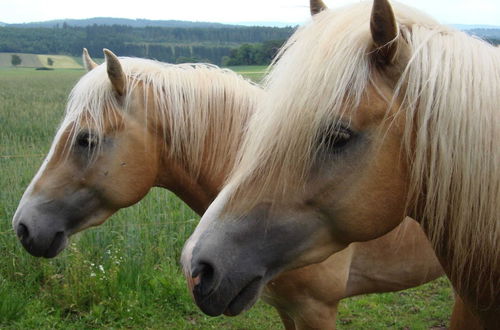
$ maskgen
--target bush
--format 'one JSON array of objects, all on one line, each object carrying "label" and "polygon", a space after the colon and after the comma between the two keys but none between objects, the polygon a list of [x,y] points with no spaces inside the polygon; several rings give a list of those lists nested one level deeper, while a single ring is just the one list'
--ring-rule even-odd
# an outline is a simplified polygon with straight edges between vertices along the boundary
[{"label": "bush", "polygon": [[22,60],[20,56],[15,54],[13,54],[11,58],[11,63],[13,66],[17,66],[21,64],[22,62]]}]

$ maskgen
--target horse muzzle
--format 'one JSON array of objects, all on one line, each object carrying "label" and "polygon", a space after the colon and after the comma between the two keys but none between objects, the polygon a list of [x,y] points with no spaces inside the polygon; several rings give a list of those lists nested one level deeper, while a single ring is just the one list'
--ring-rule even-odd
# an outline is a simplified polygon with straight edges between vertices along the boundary
[{"label": "horse muzzle", "polygon": [[198,307],[206,314],[210,316],[218,316],[222,314],[229,316],[235,316],[250,308],[257,300],[266,282],[263,269],[259,267],[247,267],[253,269],[249,272],[245,272],[232,269],[227,269],[224,261],[230,260],[229,256],[225,255],[219,255],[215,258],[205,254],[197,255],[191,262],[192,267],[185,267],[184,271],[190,291]]},{"label": "horse muzzle", "polygon": [[40,213],[35,210],[26,208],[19,208],[16,213],[13,220],[13,228],[24,248],[33,256],[38,257],[52,258],[58,255],[66,246],[68,242],[68,234],[64,227],[59,224],[58,221],[52,221],[45,215]]},{"label": "horse muzzle", "polygon": [[[260,203],[243,216],[224,212],[224,208],[219,207],[219,203],[224,202],[224,195],[220,194],[203,216],[194,232],[185,245],[181,258],[185,276],[196,304],[205,313],[211,316],[225,315],[237,315],[249,308],[256,302],[267,282],[288,266],[293,266],[295,260],[306,247],[308,240],[316,237],[317,223],[309,212],[301,218],[296,217],[297,212],[293,210],[277,219],[270,211],[270,203]],[[304,219],[309,221],[299,221]]]},{"label": "horse muzzle", "polygon": [[56,256],[66,247],[68,240],[68,235],[63,231],[58,231],[51,235],[44,235],[46,236],[38,235],[36,236],[32,235],[28,226],[21,222],[17,226],[15,229],[16,233],[24,248],[33,256],[38,257],[52,258]]},{"label": "horse muzzle", "polygon": [[21,242],[27,251],[34,256],[50,258],[57,256],[67,245],[69,236],[88,227],[101,223],[111,215],[114,211],[103,206],[95,192],[88,189],[80,189],[66,193],[63,197],[56,198],[47,196],[43,194],[33,194],[25,193],[17,209],[13,219],[13,228]]}]

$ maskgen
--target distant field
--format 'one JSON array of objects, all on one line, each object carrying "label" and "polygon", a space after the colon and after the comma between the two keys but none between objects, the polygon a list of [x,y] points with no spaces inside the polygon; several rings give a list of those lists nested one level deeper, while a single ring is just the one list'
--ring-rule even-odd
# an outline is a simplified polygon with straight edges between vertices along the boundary
[{"label": "distant field", "polygon": [[232,67],[227,67],[230,69],[234,71],[239,73],[244,76],[251,79],[256,82],[260,82],[262,78],[265,74],[267,69],[267,66],[234,66]]},{"label": "distant field", "polygon": [[58,55],[44,55],[34,54],[12,53],[0,53],[0,67],[13,67],[12,62],[12,56],[15,55],[19,56],[21,59],[21,63],[16,67],[34,68],[38,68],[43,67],[57,69],[79,69],[83,66],[77,62],[74,58],[70,56]]},{"label": "distant field", "polygon": [[[69,69],[82,68],[82,66],[75,61],[73,57],[60,55],[37,55],[38,58],[42,64],[47,67],[51,67],[59,69]],[[50,58],[53,62],[53,65],[50,65],[49,62]]]},{"label": "distant field", "polygon": [[[37,71],[25,68],[11,69],[0,69],[0,300],[0,329],[7,329],[206,329],[282,329],[276,312],[270,307],[261,303],[242,315],[234,318],[223,317],[211,318],[202,314],[192,302],[179,268],[179,255],[184,242],[196,225],[199,217],[175,196],[163,189],[154,189],[139,204],[119,212],[103,225],[73,237],[69,248],[54,260],[32,258],[21,246],[11,228],[11,220],[23,191],[35,173],[49,147],[57,126],[62,117],[68,93],[77,80],[84,74],[84,70]],[[441,279],[424,286],[403,292],[356,297],[342,302],[337,323],[338,329],[426,329],[445,326],[451,313],[452,294],[447,280]],[[236,70],[259,80],[264,67],[237,67]]]}]

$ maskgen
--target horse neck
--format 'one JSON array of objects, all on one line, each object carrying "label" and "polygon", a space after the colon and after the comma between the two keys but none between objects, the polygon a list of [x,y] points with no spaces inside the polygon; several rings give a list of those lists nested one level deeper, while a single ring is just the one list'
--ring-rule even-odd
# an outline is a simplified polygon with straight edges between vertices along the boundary
[{"label": "horse neck", "polygon": [[[170,190],[175,194],[192,209],[198,214],[202,215],[217,195],[223,183],[224,177],[213,174],[209,169],[202,170],[198,175],[194,175],[166,153],[164,153],[160,163],[160,167],[158,176],[155,185]],[[233,164],[232,160],[227,163]]]},{"label": "horse neck", "polygon": [[416,202],[412,216],[420,221],[424,230],[433,244],[436,253],[457,291],[466,302],[482,310],[497,309],[491,314],[500,313],[500,226],[498,226],[500,178],[499,128],[498,101],[500,81],[500,70],[498,54],[493,47],[459,32],[436,33],[423,26],[402,30],[403,36],[415,50],[398,83],[406,112],[405,145],[411,153],[410,197]]},{"label": "horse neck", "polygon": [[[205,108],[198,108],[190,112],[184,112],[184,128],[188,127],[193,131],[204,131],[203,138],[190,141],[192,134],[176,131],[176,125],[167,125],[164,119],[162,124],[168,126],[155,130],[159,133],[159,138],[168,140],[177,139],[177,151],[172,151],[170,144],[166,142],[162,151],[158,177],[155,185],[172,191],[201,216],[215,198],[219,192],[227,175],[233,166],[243,133],[243,129],[250,114],[253,110],[253,99],[261,90],[245,81],[243,90],[236,90],[236,87],[226,87],[224,93],[218,92],[206,95],[210,100]],[[193,147],[189,144],[199,144],[194,155],[189,156]],[[199,120],[197,113],[204,113],[209,115],[203,120]],[[185,125],[186,121],[193,120],[194,125]],[[172,111],[172,109],[155,109],[159,111]]]}]

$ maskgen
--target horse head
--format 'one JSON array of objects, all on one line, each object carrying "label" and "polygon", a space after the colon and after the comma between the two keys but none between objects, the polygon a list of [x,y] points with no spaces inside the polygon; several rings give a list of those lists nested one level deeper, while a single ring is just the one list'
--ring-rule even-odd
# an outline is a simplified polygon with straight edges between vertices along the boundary
[{"label": "horse head", "polygon": [[66,116],[61,125],[52,144],[50,151],[38,172],[23,195],[13,219],[13,227],[24,247],[34,256],[54,257],[66,246],[69,236],[88,227],[99,225],[119,209],[133,204],[142,199],[156,180],[159,156],[155,136],[144,129],[144,112],[138,110],[144,107],[140,90],[127,90],[126,80],[131,78],[125,76],[118,58],[110,50],[104,50],[106,65],[97,66],[84,50],[84,62],[90,71],[83,77],[73,90],[68,104]]}]

